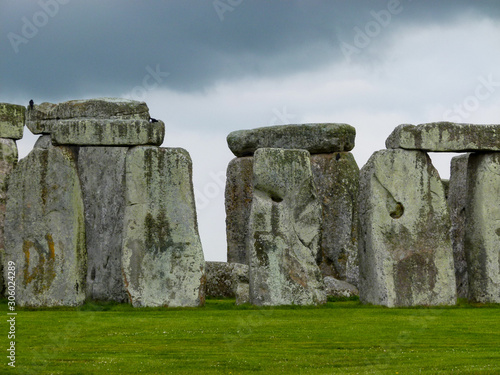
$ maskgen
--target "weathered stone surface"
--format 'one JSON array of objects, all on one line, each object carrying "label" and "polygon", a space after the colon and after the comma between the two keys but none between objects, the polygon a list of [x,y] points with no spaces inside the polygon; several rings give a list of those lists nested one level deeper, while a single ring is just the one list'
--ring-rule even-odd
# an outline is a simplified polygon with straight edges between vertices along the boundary
[{"label": "weathered stone surface", "polygon": [[34,105],[32,110],[30,107],[26,112],[26,125],[30,131],[34,134],[50,134],[52,131],[52,125],[54,121],[58,119],[56,115],[52,115],[56,108],[57,108],[57,104],[45,102],[38,105]]},{"label": "weathered stone surface", "polygon": [[249,266],[245,264],[232,263],[233,288],[235,285],[235,301],[236,305],[244,304],[250,302],[249,287]]},{"label": "weathered stone surface", "polygon": [[484,151],[500,151],[500,125],[492,125],[460,124],[448,122],[436,122],[417,125],[404,124],[397,126],[385,142],[388,149],[396,149],[400,148],[410,150],[418,150],[434,152],[453,152]]},{"label": "weathered stone surface", "polygon": [[23,133],[25,121],[25,112],[26,110],[24,106],[5,103],[0,103],[0,138],[12,139],[17,140],[23,138]]},{"label": "weathered stone surface", "polygon": [[446,200],[448,200],[449,195],[450,181],[449,179],[442,179],[441,181],[443,185],[444,192]]},{"label": "weathered stone surface", "polygon": [[249,303],[249,289],[248,266],[249,265],[236,263],[216,262],[206,262],[206,273],[207,277],[206,292],[206,297],[223,297],[236,298],[236,304]]},{"label": "weathered stone surface", "polygon": [[81,119],[77,120],[55,120],[51,127],[52,143],[60,145],[82,145],[117,146],[152,145],[160,145],[163,141],[165,133],[164,123],[161,120],[154,123],[144,120],[112,120]]},{"label": "weathered stone surface", "polygon": [[326,299],[321,271],[316,263],[316,257],[319,250],[321,218],[321,206],[317,198],[310,166],[309,153],[303,150],[265,149],[256,150],[254,158],[253,177],[254,189],[249,224],[250,229],[248,246],[250,274],[250,303],[258,305],[281,305],[294,304],[303,305],[324,303]]},{"label": "weathered stone surface", "polygon": [[58,104],[44,102],[39,105],[35,105],[32,111],[29,107],[26,115],[27,119],[26,124],[30,130],[35,134],[46,133],[51,133],[52,126],[57,120],[78,119],[88,119],[92,118],[97,119],[140,120],[149,120],[149,110],[146,103],[142,102],[117,98],[97,98],[99,99],[79,100],[74,100]]},{"label": "weathered stone surface", "polygon": [[49,148],[52,146],[51,135],[47,134],[43,135],[41,135],[37,140],[34,145],[34,148],[48,149]]},{"label": "weathered stone surface", "polygon": [[340,298],[344,297],[347,298],[355,296],[359,296],[359,292],[357,288],[353,285],[347,282],[342,280],[338,280],[330,276],[324,277],[325,289],[327,297],[335,297]]},{"label": "weathered stone surface", "polygon": [[78,166],[85,210],[86,241],[88,258],[87,263],[87,297],[96,300],[106,300],[124,302],[128,300],[123,281],[121,264],[122,258],[122,240],[125,200],[125,161],[128,149],[124,147],[80,147],[78,155]]},{"label": "weathered stone surface", "polygon": [[115,146],[160,145],[164,140],[165,126],[162,121],[149,122],[149,111],[146,103],[129,100],[109,98],[102,99],[80,100],[71,101],[59,104],[45,103],[34,106],[33,110],[28,108],[26,125],[35,134],[52,134],[52,143],[60,145]]},{"label": "weathered stone surface", "polygon": [[467,194],[467,168],[469,153],[452,158],[451,162],[448,199],[448,203],[450,208],[451,228],[451,237],[453,248],[454,263],[455,271],[457,295],[460,298],[468,298],[468,283],[467,264],[464,244],[465,232]]},{"label": "weathered stone surface", "polygon": [[473,301],[487,303],[500,303],[500,188],[500,153],[474,153],[469,156],[467,171],[467,192],[465,249],[468,263],[469,299]]},{"label": "weathered stone surface", "polygon": [[5,214],[8,183],[8,179],[13,169],[18,161],[18,152],[16,142],[11,139],[4,139],[0,138],[0,295],[2,295],[4,291],[3,266],[5,261],[4,228],[4,222]]},{"label": "weathered stone surface", "polygon": [[85,240],[84,211],[79,179],[77,173],[75,155],[68,147],[51,147],[47,149],[34,148],[29,155],[20,161],[10,176],[5,223],[5,241],[6,259],[16,262],[16,303],[23,306],[41,306],[76,305],[82,303],[85,298],[86,257]]},{"label": "weathered stone surface", "polygon": [[359,209],[360,221],[359,255],[360,269],[360,278],[359,289],[361,302],[390,306],[439,305],[456,304],[456,296],[452,246],[450,236],[450,219],[441,181],[427,154],[419,151],[393,150],[382,150],[373,154],[360,173]]},{"label": "weathered stone surface", "polygon": [[183,149],[148,147],[135,147],[128,152],[126,160],[126,196],[122,256],[122,263],[125,286],[131,302],[134,306],[198,306],[204,304],[205,278],[205,263],[198,231],[192,182],[192,168],[190,155]]},{"label": "weathered stone surface", "polygon": [[227,138],[228,145],[235,156],[245,156],[252,155],[257,149],[263,148],[303,149],[308,151],[312,154],[317,153],[328,153],[340,151],[350,151],[354,147],[355,133],[355,128],[346,124],[324,123],[318,124],[295,124],[265,127],[248,130],[240,130],[230,133]]},{"label": "weathered stone surface", "polygon": [[353,155],[348,152],[310,155],[311,167],[319,200],[322,205],[322,233],[319,253],[317,261],[324,276],[331,276],[337,279],[345,280],[352,284],[357,285],[359,277],[358,248],[358,223],[357,200],[359,181],[359,169]]},{"label": "weathered stone surface", "polygon": [[231,160],[228,166],[226,176],[225,201],[226,218],[227,260],[230,263],[237,263],[248,264],[246,248],[248,240],[249,217],[253,194],[253,157],[242,157]]}]

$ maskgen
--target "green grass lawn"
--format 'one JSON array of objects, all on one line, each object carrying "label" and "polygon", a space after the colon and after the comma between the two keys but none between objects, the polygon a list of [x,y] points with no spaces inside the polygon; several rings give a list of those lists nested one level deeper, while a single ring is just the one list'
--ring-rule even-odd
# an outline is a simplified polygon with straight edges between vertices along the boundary
[{"label": "green grass lawn", "polygon": [[[16,339],[16,369],[8,368],[6,355],[0,373],[13,374],[243,374],[251,373],[345,374],[500,374],[500,306],[471,306],[463,303],[457,308],[416,308],[392,309],[360,305],[358,301],[331,302],[320,308],[302,307],[259,308],[248,306],[235,307],[233,300],[208,300],[205,307],[193,309],[164,309],[154,308],[134,309],[127,305],[89,304],[73,309],[17,310]],[[6,323],[2,343],[8,349],[7,328]],[[7,321],[7,304],[4,300],[0,305]]]}]

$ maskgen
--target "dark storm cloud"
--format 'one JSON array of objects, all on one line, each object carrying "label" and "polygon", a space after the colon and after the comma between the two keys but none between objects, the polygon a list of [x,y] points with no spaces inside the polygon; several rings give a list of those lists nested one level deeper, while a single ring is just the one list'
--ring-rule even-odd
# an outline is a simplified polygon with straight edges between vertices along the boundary
[{"label": "dark storm cloud", "polygon": [[352,45],[356,27],[362,28],[373,19],[373,13],[387,9],[390,2],[404,10],[393,16],[391,30],[385,30],[376,41],[382,46],[385,37],[408,25],[420,25],[424,27],[432,23],[444,23],[466,12],[497,18],[500,12],[500,3],[493,1],[456,1],[452,2],[407,0],[374,1],[254,1],[247,0],[183,1],[101,1],[55,0],[27,1],[0,0],[1,41],[0,46],[0,95],[22,95],[28,93],[45,99],[82,96],[86,93],[112,95],[123,93],[143,84],[145,77],[153,71],[161,72],[161,86],[180,91],[195,91],[209,88],[214,82],[252,76],[260,77],[284,75],[307,69],[313,69],[346,58],[340,47],[341,40]]}]

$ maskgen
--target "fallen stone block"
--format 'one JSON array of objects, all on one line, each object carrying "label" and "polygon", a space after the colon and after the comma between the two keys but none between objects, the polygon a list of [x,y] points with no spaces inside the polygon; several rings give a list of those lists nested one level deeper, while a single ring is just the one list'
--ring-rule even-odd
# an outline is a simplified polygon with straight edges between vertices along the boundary
[{"label": "fallen stone block", "polygon": [[355,133],[355,128],[347,124],[323,123],[318,124],[296,124],[264,127],[248,130],[242,130],[234,131],[228,135],[227,140],[230,149],[234,155],[239,157],[252,155],[257,149],[263,148],[303,149],[308,151],[312,154],[319,153],[328,153],[342,151],[350,151],[354,147]]},{"label": "fallen stone block", "polygon": [[78,167],[85,211],[86,243],[88,257],[87,262],[87,297],[95,300],[124,302],[128,300],[124,285],[122,274],[122,241],[125,200],[125,161],[128,149],[124,147],[80,147],[78,154]]},{"label": "fallen stone block", "polygon": [[345,280],[352,284],[357,285],[359,278],[358,249],[358,224],[357,201],[359,178],[359,169],[353,155],[348,152],[337,152],[339,153],[310,155],[311,167],[318,197],[322,207],[322,226],[320,248],[317,261],[324,276],[331,276],[337,279]]},{"label": "fallen stone block", "polygon": [[468,269],[469,292],[468,298],[474,302],[489,303],[500,303],[500,180],[500,153],[472,153],[469,157],[467,169],[467,193],[466,216],[465,247]]},{"label": "fallen stone block", "polygon": [[18,151],[16,143],[13,139],[4,139],[0,138],[0,295],[3,295],[4,289],[3,269],[5,257],[4,227],[8,184],[9,177],[18,161]]},{"label": "fallen stone block", "polygon": [[84,211],[79,178],[77,173],[76,158],[72,150],[65,147],[49,147],[48,149],[34,148],[29,155],[21,160],[10,176],[5,221],[5,260],[16,262],[16,304],[23,306],[73,306],[83,303],[85,296],[86,261]]},{"label": "fallen stone block", "polygon": [[126,173],[125,177],[126,195],[122,255],[123,278],[129,299],[133,306],[199,306],[204,304],[205,282],[205,263],[201,243],[199,238],[192,181],[192,165],[190,155],[184,149],[149,147],[140,147],[131,148],[126,157]]},{"label": "fallen stone block", "polygon": [[464,244],[465,236],[467,193],[467,168],[469,153],[452,158],[451,162],[448,199],[447,198],[450,209],[451,227],[451,237],[453,248],[453,252],[457,294],[458,298],[468,298],[468,284],[467,263]]},{"label": "fallen stone block", "polygon": [[226,176],[225,201],[226,221],[227,255],[227,259],[229,263],[235,263],[248,264],[246,247],[248,240],[249,217],[251,205],[253,197],[253,157],[242,157],[240,158],[234,158],[228,165]]},{"label": "fallen stone block", "polygon": [[362,169],[360,175],[359,205],[360,227],[359,250],[360,274],[359,290],[361,302],[389,306],[442,305],[452,305],[456,303],[456,295],[452,245],[450,237],[450,219],[441,179],[426,153],[419,151],[393,150],[383,150],[374,153]]},{"label": "fallen stone block", "polygon": [[324,278],[325,288],[326,293],[327,297],[342,298],[348,298],[356,296],[359,296],[359,292],[357,288],[353,285],[347,282],[342,280],[338,280],[332,277],[328,276]]},{"label": "fallen stone block", "polygon": [[23,138],[23,133],[25,121],[25,113],[26,109],[24,106],[5,103],[0,103],[0,138],[11,139],[18,140]]},{"label": "fallen stone block", "polygon": [[249,224],[250,229],[248,246],[250,287],[250,303],[257,305],[287,305],[291,304],[304,305],[320,304],[326,301],[322,274],[316,263],[316,258],[319,248],[321,221],[321,206],[317,198],[310,165],[309,152],[303,150],[265,149],[255,151],[253,170],[253,196]]},{"label": "fallen stone block", "polygon": [[235,298],[237,305],[249,302],[249,290],[248,265],[236,263],[216,262],[206,262],[206,274],[207,278],[206,291],[206,297],[225,298]]},{"label": "fallen stone block", "polygon": [[436,122],[417,125],[403,124],[395,128],[386,141],[386,147],[389,149],[398,149],[417,150],[433,152],[458,152],[481,151],[500,151],[500,125],[490,125],[460,124],[448,122]]}]

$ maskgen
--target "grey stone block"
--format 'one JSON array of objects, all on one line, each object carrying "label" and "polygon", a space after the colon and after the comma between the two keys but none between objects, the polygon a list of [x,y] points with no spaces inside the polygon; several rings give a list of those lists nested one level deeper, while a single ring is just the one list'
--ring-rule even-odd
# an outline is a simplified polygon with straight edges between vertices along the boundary
[{"label": "grey stone block", "polygon": [[397,126],[385,142],[388,149],[397,149],[418,150],[434,152],[457,152],[480,151],[500,151],[500,125],[490,125],[460,124],[448,122],[437,122],[417,125],[404,124]]},{"label": "grey stone block", "polygon": [[47,149],[34,148],[29,155],[20,161],[10,176],[5,223],[5,245],[6,259],[16,262],[16,303],[22,306],[73,306],[82,303],[85,298],[86,257],[85,238],[84,211],[79,178],[77,172],[76,159],[73,151],[65,147],[51,147]]},{"label": "grey stone block", "polygon": [[442,182],[426,153],[418,151],[394,150],[383,150],[374,153],[361,170],[359,198],[360,231],[359,246],[360,276],[359,290],[361,302],[389,306],[442,305],[451,305],[456,303],[455,277],[453,262],[453,253],[450,235],[450,219]]},{"label": "grey stone block", "polygon": [[309,152],[301,150],[267,149],[256,150],[254,158],[253,175],[254,190],[249,225],[250,229],[248,251],[250,271],[250,303],[258,305],[283,305],[294,304],[303,305],[320,304],[326,301],[322,274],[316,263],[316,257],[319,250],[321,219],[321,206],[317,198],[310,165]]},{"label": "grey stone block", "polygon": [[350,151],[354,147],[355,135],[355,128],[347,124],[321,123],[319,124],[296,124],[273,126],[259,128],[248,130],[240,130],[230,133],[227,138],[228,145],[235,156],[247,156],[252,155],[259,148],[303,149],[308,151],[312,154],[317,153],[328,153],[340,151]]},{"label": "grey stone block", "polygon": [[469,291],[469,299],[476,302],[487,303],[500,303],[500,180],[500,153],[474,153],[469,156],[467,171],[467,191],[465,247],[468,269]]},{"label": "grey stone block", "polygon": [[198,231],[192,180],[192,165],[190,155],[184,149],[149,147],[134,147],[128,152],[126,160],[126,204],[125,211],[122,256],[122,263],[125,286],[131,302],[134,306],[203,306],[205,295],[205,263]]}]

